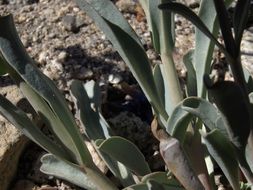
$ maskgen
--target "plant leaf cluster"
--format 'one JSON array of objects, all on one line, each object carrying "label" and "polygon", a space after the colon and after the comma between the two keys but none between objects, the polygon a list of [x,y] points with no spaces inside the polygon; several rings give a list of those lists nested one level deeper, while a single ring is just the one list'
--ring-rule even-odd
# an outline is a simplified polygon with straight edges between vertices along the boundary
[{"label": "plant leaf cluster", "polygon": [[[154,119],[151,125],[152,132],[159,141],[159,150],[166,167],[165,171],[153,172],[138,147],[127,139],[115,135],[103,116],[101,110],[101,96],[98,84],[93,81],[86,82],[73,80],[71,84],[71,92],[77,111],[77,116],[81,124],[82,134],[60,91],[55,87],[54,83],[41,72],[26,52],[19,38],[11,15],[0,17],[0,35],[0,75],[8,74],[16,83],[36,112],[36,118],[47,126],[54,138],[50,138],[41,131],[36,121],[31,119],[21,110],[0,94],[0,113],[32,140],[48,152],[42,159],[41,172],[61,178],[86,189],[99,189],[112,190],[116,189],[143,190],[176,190],[185,189],[189,190],[204,189],[211,190],[217,188],[214,183],[214,165],[218,165],[233,189],[245,189],[251,186],[253,182],[253,172],[252,91],[252,78],[242,66],[240,48],[243,34],[248,22],[250,10],[250,0],[237,0],[232,18],[233,28],[231,28],[229,15],[227,10],[233,0],[201,0],[198,15],[183,4],[170,0],[140,0],[146,16],[154,48],[163,63],[152,66],[143,46],[137,35],[124,17],[110,0],[76,0],[77,5],[90,16],[105,34],[119,54],[128,66],[148,99],[153,109]],[[173,57],[175,49],[175,14],[180,14],[195,25],[195,49],[190,51],[184,56],[183,61],[187,70],[185,89],[181,89]],[[215,45],[219,50],[231,69],[235,81],[217,80],[213,75],[212,63]],[[95,164],[85,142],[87,138],[111,172],[119,181],[119,186],[112,182]],[[240,170],[247,180],[242,183],[239,174]],[[219,33],[224,41],[218,38]]]}]

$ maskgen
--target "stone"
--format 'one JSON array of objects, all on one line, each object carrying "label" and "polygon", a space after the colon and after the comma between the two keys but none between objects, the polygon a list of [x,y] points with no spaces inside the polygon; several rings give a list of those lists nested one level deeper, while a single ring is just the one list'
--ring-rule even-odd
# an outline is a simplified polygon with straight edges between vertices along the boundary
[{"label": "stone", "polygon": [[79,29],[76,24],[76,17],[71,15],[67,15],[62,18],[62,23],[65,30],[70,31],[74,33],[78,32],[79,30]]},{"label": "stone", "polygon": [[120,0],[116,2],[116,6],[123,12],[133,13],[136,12],[136,2],[132,0]]}]

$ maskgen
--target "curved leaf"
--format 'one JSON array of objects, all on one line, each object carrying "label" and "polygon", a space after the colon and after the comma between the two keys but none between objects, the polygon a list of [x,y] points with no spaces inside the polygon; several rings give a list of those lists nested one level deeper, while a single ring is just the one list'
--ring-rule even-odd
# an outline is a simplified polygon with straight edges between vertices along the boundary
[{"label": "curved leaf", "polygon": [[120,137],[115,136],[108,139],[103,142],[98,146],[98,150],[104,152],[109,155],[116,160],[120,162],[133,171],[138,175],[143,176],[149,173],[151,173],[150,169],[143,155],[135,145],[131,142],[121,137]]},{"label": "curved leaf", "polygon": [[83,172],[76,166],[67,163],[58,159],[54,156],[51,154],[46,154],[42,156],[41,160],[42,164],[40,168],[40,171],[46,174],[51,175],[56,177],[67,181],[80,187],[90,190],[98,190],[98,188],[94,182],[92,182],[85,172]]},{"label": "curved leaf", "polygon": [[12,16],[10,15],[4,17],[0,17],[0,28],[5,28],[4,30],[0,30],[0,51],[7,62],[15,71],[15,73],[11,73],[12,78],[14,78],[17,83],[21,82],[20,77],[28,84],[48,103],[54,114],[64,125],[56,126],[61,128],[55,132],[69,150],[73,151],[76,157],[75,159],[80,163],[91,164],[93,163],[90,155],[87,148],[84,143],[78,128],[76,124],[72,114],[68,108],[63,96],[56,87],[53,82],[44,75],[42,73],[35,65],[33,61],[26,52],[18,35],[14,25]]},{"label": "curved leaf", "polygon": [[167,123],[166,127],[166,131],[171,135],[176,138],[181,142],[183,142],[187,128],[188,128],[189,124],[193,117],[193,115],[186,111],[182,109],[182,103],[180,103],[173,111]]},{"label": "curved leaf", "polygon": [[206,26],[196,14],[189,8],[182,4],[174,2],[170,2],[172,3],[166,3],[159,5],[159,8],[163,10],[166,10],[174,12],[179,14],[183,16],[187,19],[189,20],[211,40],[213,41],[225,55],[227,55],[227,51],[225,49],[217,40],[215,36],[213,36],[213,35]]},{"label": "curved leaf", "polygon": [[251,124],[250,115],[250,111],[248,105],[248,97],[244,97],[243,91],[239,85],[233,82],[229,81],[225,81],[221,82],[217,82],[211,86],[207,86],[211,99],[214,102],[224,115],[229,124],[228,130],[231,140],[238,149],[244,151],[248,138],[250,131]]},{"label": "curved leaf", "polygon": [[146,183],[151,180],[154,181],[159,182],[157,183],[162,184],[164,189],[167,190],[184,190],[184,189],[180,183],[173,177],[175,176],[170,176],[165,172],[155,172],[150,174],[149,174],[143,177],[141,181],[143,182],[141,183]]},{"label": "curved leaf", "polygon": [[[195,47],[194,58],[193,63],[194,61],[194,66],[196,70],[198,96],[204,98],[205,98],[206,94],[205,86],[204,85],[203,80],[203,76],[205,73],[209,73],[210,68],[213,57],[214,45],[213,41],[209,39],[206,35],[199,30],[198,27],[195,27]],[[202,0],[200,6],[199,10],[198,15],[202,22],[206,24],[207,28],[208,28],[215,38],[217,38],[219,30],[219,25],[217,21],[216,11],[212,0]]]},{"label": "curved leaf", "polygon": [[184,110],[189,112],[200,118],[205,125],[211,130],[216,129],[216,128],[220,130],[221,131],[223,135],[228,136],[227,129],[227,124],[222,115],[212,104],[205,100],[200,98],[196,98],[192,97],[192,98],[185,99],[185,101],[183,101],[182,107]]},{"label": "curved leaf", "polygon": [[[74,80],[71,84],[70,89],[71,89],[71,93],[74,99],[77,108],[78,116],[81,122],[85,132],[90,139],[94,141],[98,139],[104,139],[106,135],[108,137],[109,137],[109,133],[107,128],[103,129],[101,126],[99,121],[100,119],[98,112],[98,109],[96,112],[91,106],[91,102],[86,90],[82,82]],[[93,89],[89,89],[90,92]]]},{"label": "curved leaf", "polygon": [[26,136],[46,150],[60,158],[70,161],[71,159],[69,155],[57,145],[53,142],[46,136],[42,133],[38,127],[34,125],[34,124],[27,116],[24,112],[15,106],[5,98],[1,95],[0,96],[0,113],[8,120],[17,128],[23,132]]},{"label": "curved leaf", "polygon": [[237,156],[234,148],[230,141],[225,137],[223,135],[219,130],[215,129],[205,135],[202,131],[201,133],[208,150],[212,157],[213,157],[220,167],[230,183],[235,190],[239,190],[239,167],[237,159]]},{"label": "curved leaf", "polygon": [[81,9],[85,11],[96,23],[99,27],[106,35],[120,55],[129,67],[151,103],[155,109],[159,111],[164,118],[167,119],[167,114],[163,108],[161,101],[160,101],[156,86],[153,78],[151,66],[145,51],[142,46],[137,36],[127,22],[114,6],[111,1],[107,0],[90,1],[88,0],[77,0],[77,3]]},{"label": "curved leaf", "polygon": [[115,177],[119,178],[119,179],[124,187],[127,187],[131,185],[135,184],[135,182],[132,175],[131,171],[123,164],[115,159],[111,156],[104,152],[99,150],[98,148],[104,140],[100,139],[99,139],[95,141],[96,148],[99,154],[106,164]]}]

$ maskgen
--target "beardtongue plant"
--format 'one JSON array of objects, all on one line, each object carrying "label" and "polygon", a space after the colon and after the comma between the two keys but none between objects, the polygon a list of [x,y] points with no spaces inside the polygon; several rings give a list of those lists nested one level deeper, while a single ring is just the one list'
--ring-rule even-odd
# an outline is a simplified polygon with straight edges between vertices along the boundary
[{"label": "beardtongue plant", "polygon": [[[41,171],[45,173],[71,182],[86,189],[121,189],[146,190],[159,189],[164,190],[185,189],[189,190],[216,189],[214,182],[214,163],[216,162],[228,180],[233,189],[246,189],[245,183],[240,187],[239,171],[242,171],[249,184],[253,184],[252,122],[252,78],[247,72],[243,70],[240,58],[240,44],[247,21],[250,1],[246,0],[237,0],[233,20],[233,34],[231,28],[226,7],[230,5],[233,1],[211,0],[201,0],[198,16],[184,5],[168,0],[139,0],[146,15],[155,51],[160,55],[162,63],[152,67],[144,49],[138,37],[125,19],[110,0],[76,0],[78,6],[86,12],[106,35],[131,70],[152,106],[155,117],[152,123],[152,131],[154,135],[160,142],[160,152],[164,160],[166,168],[164,171],[152,173],[143,155],[133,143],[121,137],[115,136],[101,114],[101,104],[99,88],[95,82],[91,81],[85,84],[80,81],[73,81],[71,85],[71,92],[75,102],[83,130],[88,138],[115,177],[119,179],[120,186],[116,186],[107,176],[100,171],[94,163],[71,113],[68,109],[63,97],[51,80],[40,72],[26,52],[18,36],[11,16],[0,17],[0,64],[1,74],[8,73],[34,108],[40,121],[46,124],[53,134],[53,139],[42,133],[35,122],[27,117],[25,113],[0,95],[0,112],[4,116],[27,136],[43,148],[49,152],[42,157]],[[189,20],[196,26],[195,49],[184,56],[184,61],[187,71],[186,92],[181,90],[173,58],[175,40],[174,21],[174,13],[180,14]],[[211,63],[215,45],[224,55],[234,77],[234,81],[214,80],[211,68]],[[223,38],[224,45],[216,39],[220,30]],[[208,101],[206,95],[208,91]]]}]

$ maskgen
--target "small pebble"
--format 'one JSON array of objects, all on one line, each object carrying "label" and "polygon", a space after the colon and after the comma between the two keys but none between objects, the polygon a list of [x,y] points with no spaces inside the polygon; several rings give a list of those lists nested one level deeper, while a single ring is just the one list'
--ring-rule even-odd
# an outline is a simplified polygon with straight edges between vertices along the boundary
[{"label": "small pebble", "polygon": [[121,76],[117,74],[110,74],[108,77],[108,79],[109,83],[113,84],[117,84],[121,82],[123,80]]},{"label": "small pebble", "polygon": [[76,17],[71,15],[67,15],[62,18],[62,23],[65,30],[70,31],[74,33],[78,32],[79,30],[76,24]]}]

